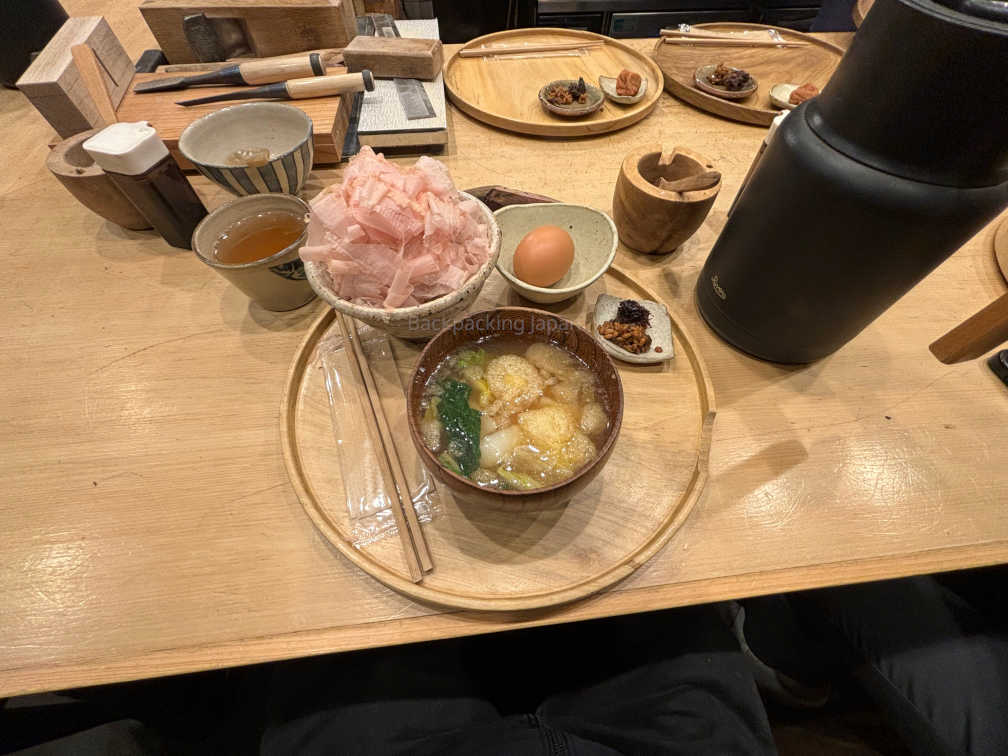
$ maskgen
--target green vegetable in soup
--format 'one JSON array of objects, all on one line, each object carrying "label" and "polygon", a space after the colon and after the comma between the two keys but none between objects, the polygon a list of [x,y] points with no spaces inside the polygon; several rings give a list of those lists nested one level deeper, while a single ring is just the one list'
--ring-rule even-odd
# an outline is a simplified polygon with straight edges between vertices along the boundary
[{"label": "green vegetable in soup", "polygon": [[437,408],[447,441],[447,453],[454,459],[463,475],[469,476],[478,468],[480,457],[480,431],[481,423],[480,412],[470,407],[468,403],[471,388],[468,384],[454,380],[448,380],[442,383],[443,392]]},{"label": "green vegetable in soup", "polygon": [[499,477],[507,486],[504,487],[516,490],[527,490],[541,487],[542,483],[531,476],[526,474],[514,471],[510,471],[501,466],[496,471]]},{"label": "green vegetable in soup", "polygon": [[487,354],[483,348],[473,348],[475,349],[464,350],[459,353],[456,358],[457,362],[457,366],[461,371],[470,366],[484,367],[487,361]]},{"label": "green vegetable in soup", "polygon": [[438,460],[445,468],[454,473],[459,475],[463,474],[458,464],[452,456],[446,451],[438,455]]}]

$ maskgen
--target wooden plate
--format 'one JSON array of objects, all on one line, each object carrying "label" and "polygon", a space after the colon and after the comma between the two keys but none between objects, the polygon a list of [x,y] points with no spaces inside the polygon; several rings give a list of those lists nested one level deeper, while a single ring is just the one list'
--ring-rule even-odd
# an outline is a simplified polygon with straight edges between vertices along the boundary
[{"label": "wooden plate", "polygon": [[[822,91],[843,55],[842,49],[830,43],[806,34],[787,29],[757,24],[724,22],[700,24],[695,28],[734,32],[776,29],[786,41],[805,41],[807,46],[790,48],[701,45],[695,46],[666,44],[658,40],[653,55],[664,76],[664,86],[669,93],[699,108],[720,116],[747,123],[768,126],[781,111],[770,103],[769,91],[777,83],[803,84],[809,81]],[[761,84],[754,94],[743,100],[731,102],[697,89],[694,82],[694,73],[698,67],[719,62],[748,71]]]},{"label": "wooden plate", "polygon": [[855,28],[859,28],[874,4],[874,0],[856,0],[852,9],[852,18]]},{"label": "wooden plate", "polygon": [[1005,217],[1000,223],[995,232],[993,243],[995,258],[1003,276],[1008,282],[1008,217]]},{"label": "wooden plate", "polygon": [[[540,136],[568,137],[609,132],[631,125],[649,114],[661,97],[662,75],[654,61],[619,41],[593,33],[569,29],[536,28],[498,32],[474,39],[461,49],[466,49],[489,44],[510,44],[584,41],[605,43],[601,46],[587,50],[585,55],[530,58],[462,58],[457,53],[451,57],[444,68],[444,79],[449,98],[462,111],[483,122],[515,132]],[[648,82],[645,98],[629,106],[606,101],[601,109],[575,121],[545,111],[539,104],[538,93],[545,83],[558,79],[583,79],[588,83],[597,82],[599,75],[616,76],[624,68],[636,71]]]},{"label": "wooden plate", "polygon": [[[618,365],[624,388],[625,407],[621,433],[608,462],[588,488],[562,509],[524,514],[459,507],[444,487],[440,489],[442,513],[423,527],[436,569],[416,585],[409,580],[398,537],[388,537],[357,550],[352,544],[326,389],[316,352],[318,342],[333,325],[333,313],[327,310],[315,323],[301,345],[290,370],[282,406],[282,444],[289,477],[308,515],[333,546],[364,571],[388,586],[416,599],[456,608],[512,611],[550,606],[586,597],[630,575],[667,542],[690,513],[705,484],[715,409],[712,382],[693,341],[670,308],[677,358],[655,366]],[[578,297],[549,309],[580,324],[586,324],[590,307],[600,293],[659,301],[657,295],[615,267]],[[528,306],[495,271],[472,308],[474,312],[505,304]],[[393,350],[402,380],[408,379],[422,346],[392,338]]]}]

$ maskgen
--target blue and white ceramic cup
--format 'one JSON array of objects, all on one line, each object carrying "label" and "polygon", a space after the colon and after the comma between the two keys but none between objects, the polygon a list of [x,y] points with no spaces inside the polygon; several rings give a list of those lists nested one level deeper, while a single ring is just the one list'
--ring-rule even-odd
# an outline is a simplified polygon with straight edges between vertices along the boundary
[{"label": "blue and white ceramic cup", "polygon": [[179,138],[179,150],[202,174],[227,190],[239,196],[263,193],[299,194],[312,167],[313,157],[313,125],[310,117],[297,107],[276,102],[251,102],[223,108],[199,118],[187,126]]}]

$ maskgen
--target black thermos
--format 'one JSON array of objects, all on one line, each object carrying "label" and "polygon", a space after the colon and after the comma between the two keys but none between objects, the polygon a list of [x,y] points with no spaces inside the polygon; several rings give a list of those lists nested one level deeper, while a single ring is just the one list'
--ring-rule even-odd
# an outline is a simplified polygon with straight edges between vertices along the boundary
[{"label": "black thermos", "polygon": [[707,260],[697,284],[697,305],[704,319],[724,339],[756,357],[783,363],[807,363],[828,355],[844,345],[1008,206],[1008,24],[998,20],[997,4],[988,0],[962,0],[970,10],[986,2],[991,11],[974,16],[929,0],[877,0],[823,93],[795,109],[781,124],[737,202]]}]

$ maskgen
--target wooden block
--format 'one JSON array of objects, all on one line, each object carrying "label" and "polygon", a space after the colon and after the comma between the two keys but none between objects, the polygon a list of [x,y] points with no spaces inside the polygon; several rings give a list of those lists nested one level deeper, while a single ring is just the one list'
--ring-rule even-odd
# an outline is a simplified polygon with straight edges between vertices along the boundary
[{"label": "wooden block", "polygon": [[[117,110],[117,120],[125,122],[148,121],[153,127],[183,168],[187,170],[194,168],[178,150],[178,140],[182,132],[190,123],[211,112],[242,102],[231,101],[186,107],[177,105],[176,101],[191,97],[194,90],[137,94],[130,89]],[[285,103],[304,111],[313,121],[314,132],[315,164],[339,162],[349,122],[349,113],[353,95],[344,97],[332,96],[292,101]],[[242,89],[237,87],[200,87],[198,91],[201,96],[236,91]],[[174,78],[175,74],[136,74],[135,83],[166,78]],[[343,68],[330,68],[329,73],[336,74],[346,72]]]},{"label": "wooden block", "polygon": [[82,44],[71,46],[71,52],[73,60],[90,99],[95,105],[101,120],[101,127],[115,123],[115,108],[106,90],[103,78],[104,74],[101,64],[93,50],[88,45]]},{"label": "wooden block", "polygon": [[358,11],[357,15],[372,14],[386,14],[398,19],[404,18],[404,14],[401,0],[361,0],[363,11]]},{"label": "wooden block", "polygon": [[103,16],[69,18],[17,82],[18,87],[61,137],[65,138],[103,124],[103,120],[96,105],[90,96],[71,54],[73,45],[85,44],[92,49],[100,64],[102,82],[114,107],[120,103],[133,77],[133,63]]},{"label": "wooden block", "polygon": [[82,143],[99,131],[95,129],[82,132],[58,143],[48,155],[46,163],[50,171],[77,200],[91,211],[124,228],[135,230],[147,229],[151,227],[149,222],[82,148]]},{"label": "wooden block", "polygon": [[198,62],[183,33],[182,20],[186,16],[202,12],[209,18],[235,18],[246,31],[247,41],[254,57],[269,57],[323,48],[343,48],[356,34],[356,18],[352,0],[201,0],[197,2],[182,0],[142,0],[140,11],[169,62],[173,64]]},{"label": "wooden block", "polygon": [[447,129],[436,129],[428,131],[398,132],[376,132],[359,135],[359,140],[362,145],[366,145],[376,149],[382,148],[437,147],[446,145],[449,141]]},{"label": "wooden block", "polygon": [[393,78],[414,78],[431,81],[441,72],[443,58],[441,41],[434,39],[375,37],[358,35],[344,48],[343,57],[348,70],[352,72],[370,69],[376,77]]}]

